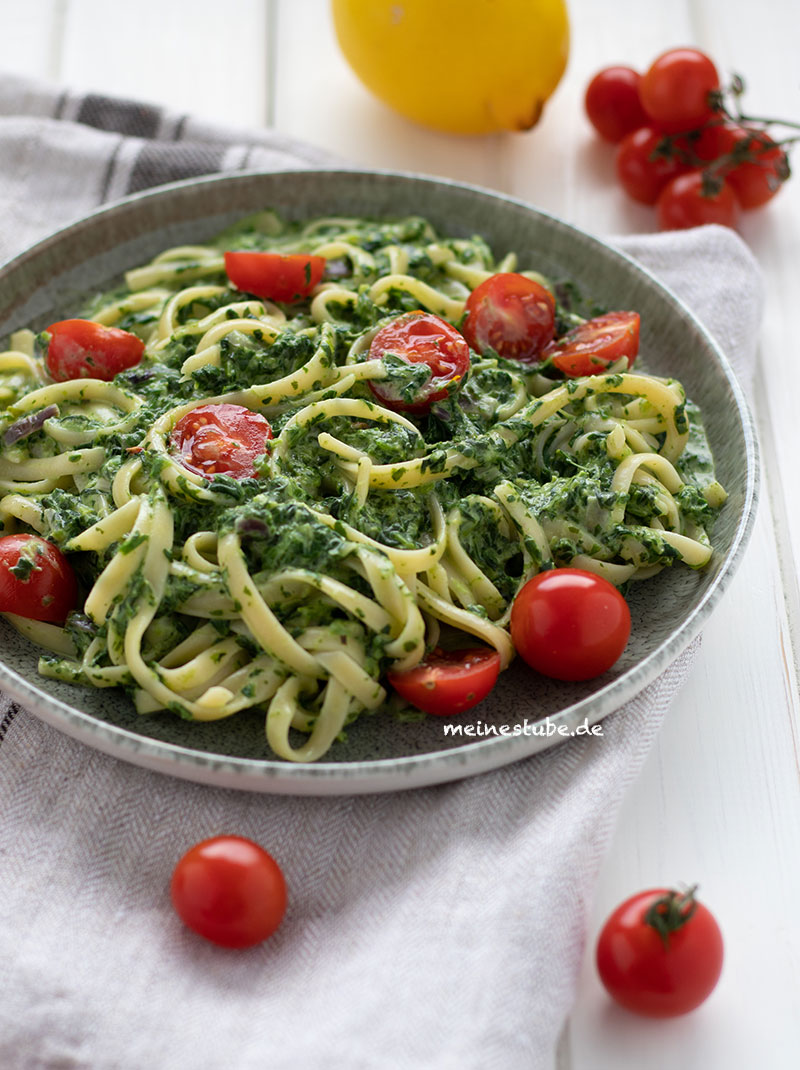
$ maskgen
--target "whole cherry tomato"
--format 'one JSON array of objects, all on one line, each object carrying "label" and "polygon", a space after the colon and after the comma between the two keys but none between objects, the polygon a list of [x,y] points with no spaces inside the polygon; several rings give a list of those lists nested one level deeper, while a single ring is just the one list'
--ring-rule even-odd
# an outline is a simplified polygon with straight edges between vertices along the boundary
[{"label": "whole cherry tomato", "polygon": [[710,94],[719,89],[719,76],[713,61],[701,51],[691,48],[678,48],[667,51],[656,59],[642,78],[639,91],[642,105],[649,118],[665,132],[687,131],[703,124],[713,116]]},{"label": "whole cherry tomato", "polygon": [[10,612],[30,619],[61,624],[76,606],[78,593],[77,582],[72,568],[60,549],[48,540],[36,535],[21,533],[0,537],[0,612]]},{"label": "whole cherry tomato", "polygon": [[246,948],[262,942],[278,928],[285,913],[287,902],[287,889],[282,871],[271,855],[251,840],[236,836],[218,836],[196,844],[177,863],[172,877],[170,889],[173,906],[186,926],[213,943],[230,948]]},{"label": "whole cherry tomato", "polygon": [[575,681],[593,678],[608,670],[620,658],[629,638],[631,622],[628,606],[620,592],[605,579],[587,571],[571,568],[557,568],[537,574],[520,589],[513,603],[510,624],[511,636],[518,653],[533,668],[544,675],[560,680]]},{"label": "whole cherry tomato", "polygon": [[726,183],[733,189],[742,208],[758,208],[774,197],[790,173],[786,154],[764,131],[737,125],[723,128],[730,141],[724,152],[730,153],[747,144],[747,151],[751,157],[729,170],[722,170]]},{"label": "whole cherry tomato", "polygon": [[205,476],[212,476],[217,473],[226,474],[238,479],[255,477],[254,460],[265,452],[267,440],[273,437],[270,425],[263,416],[242,406],[222,403],[196,407],[176,422],[171,435],[171,444],[181,455],[181,461],[189,469]]},{"label": "whole cherry tomato", "polygon": [[662,191],[657,202],[657,218],[661,230],[682,229],[714,223],[735,228],[740,215],[740,206],[732,187],[727,180],[722,180],[719,190],[711,194],[705,192],[703,175],[699,170],[675,177]]},{"label": "whole cherry tomato", "polygon": [[585,108],[590,121],[601,136],[611,142],[618,142],[630,132],[647,124],[648,118],[642,106],[639,94],[641,75],[632,68],[624,66],[613,66],[600,70],[589,83],[585,96]]},{"label": "whole cherry tomato", "polygon": [[596,952],[596,962],[601,981],[615,1001],[632,1012],[646,1016],[664,1018],[685,1014],[700,1005],[714,989],[721,973],[723,960],[723,942],[718,924],[706,907],[694,898],[695,887],[684,893],[662,888],[640,892],[623,902],[606,921],[599,936]]},{"label": "whole cherry tomato", "polygon": [[627,135],[619,145],[616,162],[617,174],[624,189],[633,199],[646,204],[655,204],[662,189],[671,179],[689,170],[687,165],[675,155],[662,155],[659,150],[664,141],[664,133],[654,126],[644,126]]},{"label": "whole cherry tomato", "polygon": [[525,362],[538,362],[542,348],[553,338],[555,326],[555,300],[550,291],[537,282],[517,273],[497,273],[478,285],[466,301],[466,317],[462,327],[464,335],[472,348],[481,355],[491,349],[503,358]]},{"label": "whole cherry tomato", "polygon": [[739,139],[738,132],[743,129],[732,122],[712,122],[702,127],[690,137],[682,137],[677,139],[679,146],[686,151],[692,153],[704,162],[712,162],[723,156],[733,152]]},{"label": "whole cherry tomato", "polygon": [[727,123],[706,127],[699,138],[695,151],[700,158],[711,161],[733,154],[734,160],[738,154],[745,153],[749,158],[737,164],[722,167],[719,172],[734,192],[742,208],[751,209],[767,203],[779,190],[789,171],[787,155],[762,129]]},{"label": "whole cherry tomato", "polygon": [[400,393],[391,378],[383,380],[370,380],[368,384],[372,392],[383,405],[396,411],[405,411],[421,414],[428,411],[433,403],[444,399],[461,383],[469,370],[470,360],[469,349],[461,333],[445,320],[431,313],[416,311],[401,315],[379,330],[372,340],[369,353],[371,359],[381,360],[390,355],[412,365],[427,365],[429,372],[428,380],[417,387],[407,397]]},{"label": "whole cherry tomato", "polygon": [[423,662],[408,671],[388,673],[389,683],[405,700],[427,713],[448,716],[466,711],[474,706],[489,694],[497,681],[500,669],[500,654],[491,648],[470,648],[446,651],[437,649],[430,653]]},{"label": "whole cherry tomato", "polygon": [[91,320],[73,319],[53,323],[46,330],[51,335],[46,357],[47,368],[52,378],[58,382],[82,378],[93,378],[110,381],[120,372],[140,363],[145,348],[144,343],[135,335],[117,328],[104,326]]}]

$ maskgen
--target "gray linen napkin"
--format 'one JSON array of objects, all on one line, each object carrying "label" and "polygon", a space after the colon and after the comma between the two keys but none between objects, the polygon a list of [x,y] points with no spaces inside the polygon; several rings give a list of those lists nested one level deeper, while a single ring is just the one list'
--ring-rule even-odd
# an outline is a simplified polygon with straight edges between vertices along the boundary
[{"label": "gray linen napkin", "polygon": [[[194,785],[129,766],[65,737],[0,696],[0,1065],[8,1070],[51,1067],[110,1068],[382,1068],[550,1068],[572,1002],[594,881],[624,793],[641,768],[670,702],[691,668],[697,641],[655,683],[603,723],[603,737],[582,737],[508,768],[455,784],[398,794],[319,799],[258,796]],[[112,198],[162,181],[245,166],[279,169],[327,162],[323,154],[270,133],[227,132],[141,104],[55,92],[30,83],[0,79],[0,257],[8,257],[43,234]],[[170,908],[167,886],[174,862],[196,840],[227,832],[252,837],[277,856],[286,873],[291,901],[284,925],[268,943],[243,953],[217,950],[184,929]],[[735,235],[715,227],[697,232],[620,240],[618,244],[656,272],[683,297],[717,337],[744,379],[753,367],[761,287],[754,259]]]}]

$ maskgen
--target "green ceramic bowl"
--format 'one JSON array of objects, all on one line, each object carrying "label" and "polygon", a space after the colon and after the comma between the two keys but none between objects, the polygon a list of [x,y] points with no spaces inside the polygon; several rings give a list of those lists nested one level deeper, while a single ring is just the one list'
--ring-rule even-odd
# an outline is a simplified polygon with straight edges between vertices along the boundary
[{"label": "green ceramic bowl", "polygon": [[290,219],[336,214],[382,217],[422,214],[444,233],[457,236],[484,235],[497,253],[516,249],[522,262],[555,277],[569,277],[603,306],[633,308],[642,314],[642,346],[650,373],[678,377],[703,411],[720,478],[730,495],[714,530],[715,555],[704,571],[670,570],[635,588],[629,600],[633,621],[631,640],[619,663],[599,680],[571,685],[545,680],[517,662],[503,676],[490,697],[461,719],[463,724],[510,726],[505,736],[445,737],[439,717],[404,724],[386,715],[364,716],[349,729],[346,743],[336,743],[324,760],[308,767],[273,759],[265,742],[263,713],[249,711],[222,722],[195,725],[168,713],[139,717],[122,692],[75,688],[37,676],[37,650],[0,620],[0,685],[47,723],[111,755],[170,774],[226,787],[287,794],[339,794],[403,789],[470,776],[518,760],[563,739],[512,733],[515,727],[547,717],[556,725],[592,724],[621,706],[656,678],[696,635],[735,571],[753,522],[757,477],[755,435],[742,392],[719,348],[683,304],[637,264],[595,238],[520,202],[471,187],[413,176],[384,173],[303,171],[272,174],[241,173],[175,184],[113,204],[47,239],[0,270],[0,336],[27,324],[39,328],[74,313],[83,294],[109,286],[126,268],[142,263],[168,246],[203,241],[242,216],[272,206]]}]

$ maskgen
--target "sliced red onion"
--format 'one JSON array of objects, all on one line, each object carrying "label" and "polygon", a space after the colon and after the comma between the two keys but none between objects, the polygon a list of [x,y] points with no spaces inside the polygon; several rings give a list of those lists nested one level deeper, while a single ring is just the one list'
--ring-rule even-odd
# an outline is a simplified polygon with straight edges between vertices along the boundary
[{"label": "sliced red onion", "polygon": [[149,381],[153,376],[155,372],[151,369],[142,369],[130,374],[127,377],[128,384],[132,386],[137,386]]},{"label": "sliced red onion", "polygon": [[73,630],[84,634],[93,638],[97,635],[99,628],[97,624],[90,618],[84,614],[75,612],[71,616],[70,621],[70,625]]},{"label": "sliced red onion", "polygon": [[269,531],[268,525],[260,518],[253,516],[245,516],[238,520],[236,527],[237,532],[241,534],[258,536],[267,534]]},{"label": "sliced red onion", "polygon": [[327,260],[324,272],[324,280],[334,280],[344,278],[350,276],[353,272],[350,263],[345,257]]},{"label": "sliced red onion", "polygon": [[46,420],[59,415],[59,409],[57,405],[51,404],[31,415],[22,418],[8,428],[3,435],[3,444],[9,446],[39,430]]}]

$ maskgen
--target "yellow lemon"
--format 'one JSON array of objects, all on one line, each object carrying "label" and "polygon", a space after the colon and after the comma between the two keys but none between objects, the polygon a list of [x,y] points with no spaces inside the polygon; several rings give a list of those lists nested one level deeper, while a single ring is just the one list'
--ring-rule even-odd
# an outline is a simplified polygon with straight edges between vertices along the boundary
[{"label": "yellow lemon", "polygon": [[332,0],[334,23],[342,51],[358,77],[379,98],[402,115],[429,127],[453,133],[480,134],[504,130],[526,130],[533,126],[564,71],[568,55],[569,29],[565,0]]}]

